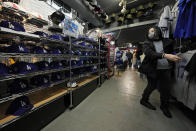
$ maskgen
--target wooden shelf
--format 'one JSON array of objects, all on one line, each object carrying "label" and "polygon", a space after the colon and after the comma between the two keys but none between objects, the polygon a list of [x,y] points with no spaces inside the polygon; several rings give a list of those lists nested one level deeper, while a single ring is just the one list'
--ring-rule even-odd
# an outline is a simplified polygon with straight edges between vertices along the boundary
[{"label": "wooden shelf", "polygon": [[68,88],[68,90],[72,90],[72,91],[77,89],[85,85],[98,78],[100,77],[97,75],[95,76],[93,76],[86,79],[78,83],[78,86],[75,88]]},{"label": "wooden shelf", "polygon": [[[64,84],[60,84],[58,87],[48,88],[39,91],[31,94],[29,96],[28,94],[29,101],[30,99],[31,104],[35,105],[34,106],[33,110],[28,113],[30,113],[40,107],[45,105],[58,98],[59,97],[60,97],[68,93],[68,89],[65,89],[64,86],[65,86]],[[1,116],[0,119],[0,125],[7,124],[5,123],[11,122],[15,120],[19,119],[23,116],[21,116],[5,115],[5,113],[11,102],[11,101],[4,103],[0,105],[1,106],[0,109],[1,107],[0,116]]]}]

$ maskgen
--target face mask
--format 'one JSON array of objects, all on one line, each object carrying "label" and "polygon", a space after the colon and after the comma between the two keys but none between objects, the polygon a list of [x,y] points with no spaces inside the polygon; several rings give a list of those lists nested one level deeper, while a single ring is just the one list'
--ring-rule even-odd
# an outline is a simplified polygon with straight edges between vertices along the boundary
[{"label": "face mask", "polygon": [[149,39],[153,39],[155,34],[156,33],[152,32],[148,34]]}]

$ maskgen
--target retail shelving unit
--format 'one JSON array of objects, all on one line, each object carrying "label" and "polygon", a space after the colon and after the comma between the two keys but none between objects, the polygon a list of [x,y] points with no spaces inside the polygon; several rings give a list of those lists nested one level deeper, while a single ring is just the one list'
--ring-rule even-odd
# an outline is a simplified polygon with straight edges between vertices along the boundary
[{"label": "retail shelving unit", "polygon": [[106,35],[104,36],[107,40],[108,44],[108,78],[112,77],[114,74],[114,66],[115,62],[114,64],[115,56],[115,42],[114,38],[110,35]]},{"label": "retail shelving unit", "polygon": [[[0,129],[5,130],[24,130],[28,129],[35,130],[39,129],[53,119],[59,114],[64,111],[69,104],[69,96],[68,98],[69,90],[65,88],[66,82],[70,80],[65,77],[61,80],[56,82],[51,82],[50,85],[37,87],[33,86],[27,91],[15,94],[8,94],[0,96],[0,109],[1,107],[0,116]],[[5,115],[7,109],[13,100],[20,97],[25,95],[29,97],[31,104],[35,107],[31,111],[27,112],[23,115],[19,116],[9,115]],[[41,42],[53,43],[53,45],[57,44],[62,46],[70,44],[67,42],[57,40],[53,40],[29,33],[16,31],[6,28],[0,27],[0,34],[3,35],[19,36],[22,39],[29,40],[33,40]],[[60,54],[62,55],[44,54],[36,54],[24,53],[26,54],[20,53],[0,53],[0,59],[17,58],[26,58],[31,60],[33,58],[41,58],[45,59],[50,58],[50,59],[54,58],[54,59],[58,58],[63,59],[69,59],[72,55]],[[44,71],[39,71],[26,74],[10,74],[7,76],[0,78],[0,82],[3,83],[17,79],[25,78],[26,79],[32,77],[47,74],[45,75],[49,75],[52,73],[69,71],[71,67],[64,67],[57,69],[52,69]],[[51,111],[55,109],[55,113]],[[22,126],[21,125],[22,123],[26,123]],[[51,117],[44,117],[49,115]],[[61,108],[55,108],[59,106]]]},{"label": "retail shelving unit", "polygon": [[[27,74],[10,74],[6,76],[0,78],[0,84],[3,83],[2,86],[6,85],[17,79],[29,79],[35,76],[44,75],[49,75],[51,80],[51,74],[59,72],[62,73],[63,79],[56,82],[52,82],[46,86],[32,86],[29,90],[19,93],[15,94],[7,93],[2,95],[2,92],[0,95],[0,130],[6,131],[15,130],[25,130],[32,131],[39,130],[63,112],[70,107],[72,108],[77,106],[81,102],[101,84],[101,76],[107,74],[107,69],[102,67],[103,65],[107,66],[108,59],[106,59],[108,51],[108,47],[101,46],[100,41],[93,41],[85,38],[76,40],[83,41],[91,44],[98,48],[91,48],[84,46],[73,44],[76,39],[68,35],[69,40],[67,41],[52,39],[44,37],[39,36],[31,33],[25,32],[15,31],[11,29],[0,27],[0,35],[16,36],[20,37],[21,41],[33,41],[36,43],[42,43],[38,46],[45,47],[63,47],[64,51],[63,54],[43,54],[21,53],[6,53],[0,52],[0,58],[5,60],[9,58],[14,58],[21,59],[25,58],[32,62],[34,58],[48,61],[55,60],[67,60],[69,65],[58,69],[51,69],[43,71],[32,72]],[[20,116],[6,115],[6,111],[10,104],[17,98],[23,96],[28,96],[29,99],[34,108]],[[80,65],[82,66],[72,66],[72,60],[79,60],[80,58],[91,59],[95,60],[96,62]],[[81,51],[95,52],[98,54],[94,56],[86,55],[75,55],[71,53],[66,53],[77,49]],[[73,74],[74,69],[79,71],[85,68],[93,67],[94,66],[98,66],[97,70],[92,70],[86,71],[80,74]],[[3,11],[7,10],[18,13],[25,17],[27,14],[16,9],[8,7],[3,7]],[[67,82],[77,82],[78,87],[72,88],[67,86]],[[38,18],[33,20],[44,25],[48,23],[47,22]]]}]

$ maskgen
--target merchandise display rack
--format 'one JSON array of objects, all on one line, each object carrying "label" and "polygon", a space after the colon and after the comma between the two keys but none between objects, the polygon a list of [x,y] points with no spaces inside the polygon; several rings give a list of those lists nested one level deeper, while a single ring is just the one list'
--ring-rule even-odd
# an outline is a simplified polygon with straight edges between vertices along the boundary
[{"label": "merchandise display rack", "polygon": [[[0,57],[3,58],[15,57],[28,58],[38,57],[39,58],[62,58],[69,59],[70,63],[72,59],[75,59],[84,57],[98,59],[99,61],[98,63],[85,65],[81,66],[73,67],[70,66],[66,68],[55,69],[43,71],[34,72],[26,74],[12,75],[0,78],[0,82],[12,80],[16,79],[21,78],[31,77],[45,74],[49,74],[57,72],[68,71],[72,72],[70,71],[73,69],[88,67],[96,65],[97,67],[98,65],[98,71],[85,73],[85,74],[77,76],[72,78],[70,74],[70,78],[64,79],[64,80],[53,83],[52,82],[49,86],[45,86],[37,87],[34,89],[28,90],[28,91],[16,94],[6,97],[0,99],[0,104],[8,102],[13,100],[21,96],[27,95],[31,95],[33,93],[38,92],[47,88],[58,86],[59,84],[63,84],[64,86],[63,90],[59,95],[61,96],[55,97],[49,101],[47,102],[42,105],[38,106],[38,107],[46,105],[59,97],[60,97],[64,96],[68,94],[72,97],[72,92],[82,86],[81,82],[82,83],[86,83],[83,85],[86,85],[92,81],[96,79],[100,79],[99,75],[108,73],[106,72],[108,71],[100,71],[100,64],[107,64],[107,62],[104,62],[100,63],[100,58],[101,60],[100,54],[105,53],[108,51],[100,50],[100,43],[98,42],[87,41],[85,42],[90,42],[95,45],[99,46],[99,49],[93,49],[86,47],[76,45],[71,43],[71,37],[69,37],[69,42],[62,41],[58,40],[53,40],[35,35],[30,33],[15,31],[13,30],[0,27],[0,33],[5,34],[10,34],[16,36],[22,36],[22,38],[29,39],[33,40],[46,41],[60,45],[64,46],[68,46],[71,48],[69,49],[80,48],[81,50],[90,51],[95,51],[100,55],[96,56],[82,56],[66,54],[57,55],[49,54],[44,54],[16,53],[0,53]],[[0,128],[2,128],[18,120],[24,118],[23,114],[22,116],[9,116],[2,120],[0,120]],[[86,79],[77,84],[81,86],[79,86],[70,90],[65,88],[66,87],[64,83],[69,81],[73,81],[85,78],[85,77],[89,77]],[[35,111],[37,108],[34,104],[34,108],[29,112],[25,114],[25,116]],[[93,79],[88,78],[93,74]],[[100,82],[98,82],[98,85],[100,85]],[[92,86],[96,86],[96,84]],[[101,57],[104,58],[106,57]]]},{"label": "merchandise display rack", "polygon": [[[41,46],[52,46],[50,47],[60,46],[66,48],[70,51],[75,49],[85,51],[97,52],[98,56],[87,56],[67,54],[42,54],[20,53],[4,53],[0,52],[0,58],[4,59],[13,58],[26,58],[30,59],[35,58],[49,58],[60,59],[69,61],[69,66],[65,67],[66,68],[52,69],[43,71],[39,71],[26,74],[11,74],[7,76],[0,77],[0,83],[22,78],[26,79],[32,77],[42,75],[50,75],[58,72],[65,73],[65,71],[69,71],[69,77],[61,80],[57,82],[53,82],[46,86],[34,87],[26,91],[16,94],[11,94],[8,96],[0,96],[0,108],[5,110],[10,104],[13,100],[22,96],[28,96],[34,108],[30,111],[21,116],[5,115],[5,111],[0,110],[0,115],[2,114],[4,115],[0,116],[0,129],[7,130],[15,129],[13,130],[21,129],[20,124],[16,123],[24,122],[26,123],[24,129],[32,127],[31,130],[35,129],[35,125],[43,126],[44,124],[38,122],[44,122],[46,124],[57,116],[60,112],[62,113],[66,108],[70,106],[71,108],[76,106],[83,100],[93,91],[99,86],[101,85],[100,79],[101,75],[106,75],[108,71],[106,69],[101,70],[100,66],[104,64],[107,65],[108,60],[101,62],[101,59],[105,59],[107,56],[102,57],[102,54],[108,54],[108,47],[101,48],[100,41],[95,41],[87,39],[77,39],[97,46],[99,48],[95,49],[79,45],[73,44],[72,35],[68,35],[69,41],[57,40],[39,36],[28,32],[22,32],[2,27],[0,27],[0,34],[5,35],[7,34],[20,37],[21,41],[31,41],[38,42],[42,43]],[[97,59],[99,61],[96,63],[83,65],[81,66],[72,67],[71,62],[73,60],[79,59],[81,58]],[[89,72],[75,76],[71,76],[72,70],[85,68],[86,67],[91,67],[93,66],[98,66],[97,71]],[[3,6],[3,9],[16,12],[26,17],[28,16],[26,13],[10,7]],[[66,83],[76,81],[78,82],[78,86],[74,88],[68,88]],[[35,123],[31,124],[25,122],[35,116],[36,113],[39,114],[36,118],[34,118]],[[48,24],[47,22],[38,18],[35,18],[36,21],[44,25]],[[56,108],[55,103],[58,104],[59,108]],[[40,94],[43,94],[43,98],[40,98]],[[51,109],[56,110],[56,112],[52,112]],[[42,112],[42,114],[37,113],[38,112]],[[45,115],[47,118],[42,117]],[[50,105],[54,105],[51,108]],[[43,114],[42,110],[45,110]],[[36,127],[37,129],[42,127]],[[43,119],[42,121],[38,119]],[[80,96],[82,93],[82,97]]]}]

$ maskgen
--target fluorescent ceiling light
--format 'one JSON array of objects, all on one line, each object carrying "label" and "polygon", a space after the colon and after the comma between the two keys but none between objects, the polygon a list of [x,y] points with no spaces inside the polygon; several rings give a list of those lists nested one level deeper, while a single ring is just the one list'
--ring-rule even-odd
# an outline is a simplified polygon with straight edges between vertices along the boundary
[{"label": "fluorescent ceiling light", "polygon": [[128,4],[126,5],[131,4],[138,1],[139,0],[134,0],[126,3]]}]

